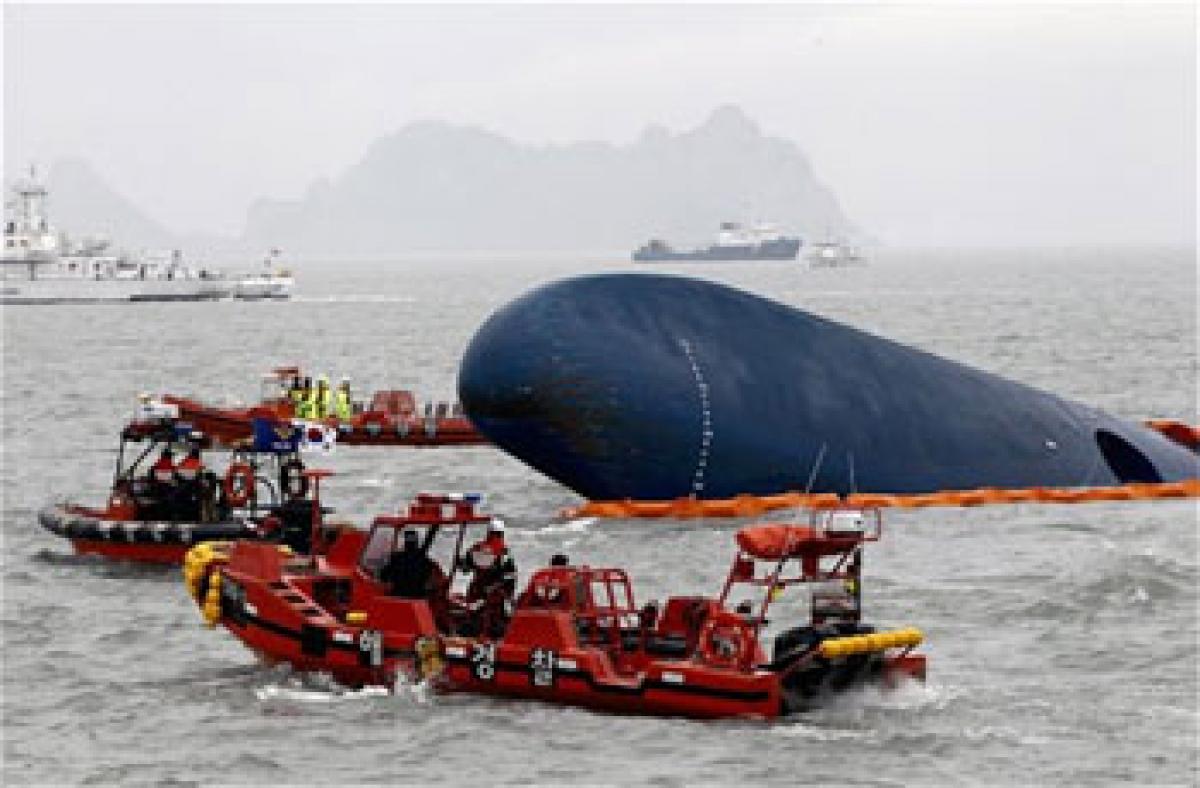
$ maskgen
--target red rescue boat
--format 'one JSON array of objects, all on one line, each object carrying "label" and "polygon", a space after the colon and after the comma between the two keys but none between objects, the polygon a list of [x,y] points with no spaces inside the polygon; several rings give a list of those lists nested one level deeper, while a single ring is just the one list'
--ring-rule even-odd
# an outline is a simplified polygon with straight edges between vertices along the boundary
[{"label": "red rescue boat", "polygon": [[64,502],[47,505],[38,514],[40,524],[54,534],[69,540],[77,553],[145,563],[179,564],[194,545],[213,540],[252,540],[289,545],[299,552],[308,552],[315,524],[324,541],[333,541],[344,526],[326,523],[324,515],[332,511],[320,505],[319,480],[329,472],[306,469],[295,449],[265,452],[246,449],[233,452],[221,473],[210,463],[212,443],[207,436],[170,420],[134,424],[122,432],[113,482],[107,501],[101,507]]},{"label": "red rescue boat", "polygon": [[375,391],[369,402],[350,402],[340,414],[322,409],[312,414],[301,400],[303,394],[300,370],[296,367],[283,367],[273,370],[265,379],[265,389],[259,404],[248,407],[218,407],[180,396],[163,395],[159,403],[147,403],[146,407],[168,407],[174,417],[188,422],[223,445],[233,446],[253,436],[255,419],[263,419],[278,427],[298,422],[329,429],[340,444],[425,447],[484,444],[488,443],[464,414],[459,403],[429,402],[420,407],[411,391],[403,390]]},{"label": "red rescue boat", "polygon": [[[537,570],[517,600],[474,602],[460,591],[467,531],[489,522],[469,496],[420,495],[403,516],[378,517],[368,533],[346,533],[326,552],[303,558],[262,544],[201,545],[187,556],[188,586],[210,625],[221,624],[267,661],[288,663],[302,671],[324,671],[346,685],[392,685],[399,675],[427,681],[439,690],[533,699],[615,712],[708,718],[741,717],[771,718],[808,708],[830,692],[873,680],[889,686],[902,677],[924,680],[925,656],[912,652],[923,637],[917,629],[878,631],[860,622],[862,548],[880,536],[879,513],[820,512],[806,525],[775,523],[746,527],[737,533],[737,553],[718,597],[682,596],[638,608],[628,576],[622,569],[560,564]],[[439,529],[450,533],[447,576],[438,573],[421,599],[391,596],[379,573],[406,529],[426,532],[426,549]],[[767,614],[789,587],[814,587],[808,622],[776,627]],[[763,645],[769,628],[776,632],[770,654]],[[733,602],[748,591],[755,597],[752,604]]]}]

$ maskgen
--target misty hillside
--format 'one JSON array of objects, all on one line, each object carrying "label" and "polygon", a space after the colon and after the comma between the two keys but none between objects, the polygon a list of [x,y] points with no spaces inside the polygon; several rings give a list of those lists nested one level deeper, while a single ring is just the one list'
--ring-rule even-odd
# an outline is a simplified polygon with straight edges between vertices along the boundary
[{"label": "misty hillside", "polygon": [[178,239],[174,234],[148,216],[127,199],[115,191],[84,161],[77,159],[61,159],[54,163],[46,179],[48,193],[47,211],[52,225],[67,232],[72,239],[77,240],[87,237],[103,236],[113,241],[118,247],[131,248],[145,247],[164,248],[178,246]]},{"label": "misty hillside", "polygon": [[77,238],[103,234],[121,248],[181,248],[189,256],[236,258],[277,245],[296,257],[382,257],[411,250],[548,250],[627,251],[651,238],[664,238],[678,246],[709,243],[723,220],[768,221],[810,240],[830,232],[856,235],[830,190],[817,179],[805,155],[794,142],[766,136],[736,107],[722,107],[696,129],[676,134],[652,126],[630,145],[589,142],[550,146],[523,145],[480,129],[427,121],[411,124],[371,145],[361,160],[336,179],[316,181],[299,200],[257,200],[250,209],[242,238],[173,233],[127,199],[80,159],[56,161],[47,177],[50,222]]},{"label": "misty hillside", "polygon": [[723,220],[766,220],[805,237],[851,230],[833,195],[816,177],[803,152],[790,141],[765,136],[739,109],[723,106],[696,129],[676,135],[652,126],[633,144],[623,146],[586,142],[561,146],[530,147],[478,129],[433,122],[414,123],[374,143],[360,162],[334,181],[317,181],[299,201],[261,200],[250,209],[243,244],[251,248],[277,245],[305,254],[374,256],[405,249],[554,249],[625,250],[655,236],[681,243],[708,241]]}]

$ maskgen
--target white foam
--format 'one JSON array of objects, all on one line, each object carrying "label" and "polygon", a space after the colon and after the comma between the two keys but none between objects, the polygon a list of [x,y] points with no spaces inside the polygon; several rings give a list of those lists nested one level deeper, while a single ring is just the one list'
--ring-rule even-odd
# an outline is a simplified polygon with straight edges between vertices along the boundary
[{"label": "white foam", "polygon": [[343,687],[324,674],[311,674],[302,679],[288,680],[281,684],[268,684],[255,689],[255,694],[258,700],[264,702],[327,703],[384,697],[390,694],[389,688],[381,686],[367,686],[360,689],[354,689]]},{"label": "white foam", "polygon": [[596,517],[584,517],[580,518],[575,518],[562,523],[551,523],[537,530],[538,535],[545,534],[568,533],[584,533],[600,519]]}]

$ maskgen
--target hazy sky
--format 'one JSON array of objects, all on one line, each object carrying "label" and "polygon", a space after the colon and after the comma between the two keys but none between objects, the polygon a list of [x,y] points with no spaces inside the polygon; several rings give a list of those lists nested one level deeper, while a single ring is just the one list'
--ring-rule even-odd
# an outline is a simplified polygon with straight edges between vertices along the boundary
[{"label": "hazy sky", "polygon": [[414,119],[433,118],[478,125],[529,143],[599,140],[629,143],[651,122],[677,132],[695,126],[719,103],[737,103],[769,133],[797,141],[857,224],[894,244],[1180,241],[1194,236],[1196,164],[1196,19],[1191,5],[632,6],[4,5],[5,168],[77,155],[90,161],[112,186],[173,229],[239,232],[248,204],[259,196],[297,197],[316,176],[335,176],[361,157],[368,143]]}]

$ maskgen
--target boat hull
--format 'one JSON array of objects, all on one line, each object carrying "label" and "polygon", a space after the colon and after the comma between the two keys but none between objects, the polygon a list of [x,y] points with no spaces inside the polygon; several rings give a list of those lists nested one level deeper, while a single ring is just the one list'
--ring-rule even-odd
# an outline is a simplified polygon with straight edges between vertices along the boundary
[{"label": "boat hull", "polygon": [[636,262],[667,262],[688,261],[705,262],[783,260],[795,260],[801,247],[801,240],[797,238],[784,238],[755,244],[733,245],[715,245],[701,249],[681,250],[662,248],[642,247],[633,253],[632,260]]},{"label": "boat hull", "polygon": [[294,280],[289,277],[250,277],[237,281],[233,289],[233,298],[240,300],[254,301],[261,300],[276,300],[280,301],[290,299],[294,285]]},{"label": "boat hull", "polygon": [[76,553],[102,556],[113,559],[156,564],[181,564],[188,549],[203,541],[260,538],[249,522],[241,520],[213,523],[176,522],[110,519],[103,512],[64,504],[45,506],[38,514],[39,523],[50,532],[70,541]]},{"label": "boat hull", "polygon": [[1145,426],[1124,421],[1090,407],[725,286],[687,278],[645,274],[605,274],[569,279],[540,287],[497,311],[477,332],[463,357],[458,394],[470,419],[491,442],[585,497],[598,500],[665,500],[688,496],[718,498],[806,489],[816,492],[918,493],[991,487],[1088,486],[1191,479],[1200,475],[1197,455]]},{"label": "boat hull", "polygon": [[[323,673],[348,686],[392,686],[397,676],[428,678],[437,691],[526,699],[620,714],[678,716],[699,719],[742,718],[769,719],[812,708],[834,692],[869,682],[891,687],[906,679],[921,681],[925,678],[925,656],[912,653],[823,662],[813,668],[819,675],[806,692],[790,691],[785,674],[764,668],[743,670],[713,666],[687,656],[641,663],[636,671],[615,669],[611,651],[576,645],[573,625],[544,614],[519,614],[501,640],[438,635],[426,602],[372,596],[352,574],[320,562],[318,573],[324,582],[354,584],[355,590],[349,594],[370,623],[364,627],[346,623],[345,617],[315,601],[300,582],[274,573],[250,574],[228,566],[221,569],[219,623],[265,662],[287,664],[299,671]],[[424,672],[419,655],[422,639],[437,645],[440,667],[434,672]]]},{"label": "boat hull", "polygon": [[[345,422],[327,418],[323,423],[337,429],[337,443],[343,445],[428,447],[482,445],[488,442],[467,418],[453,415],[437,416],[407,416],[377,412],[364,412]],[[162,400],[178,409],[179,418],[223,445],[232,445],[250,438],[254,435],[254,419],[260,418],[281,424],[290,423],[293,417],[291,407],[283,403],[267,403],[251,408],[217,408],[182,397],[167,395]]]},{"label": "boat hull", "polygon": [[0,304],[8,305],[59,304],[139,303],[154,302],[193,302],[218,300],[230,296],[229,286],[214,281],[192,280],[132,280],[44,279],[40,280],[6,279],[0,282]]}]

